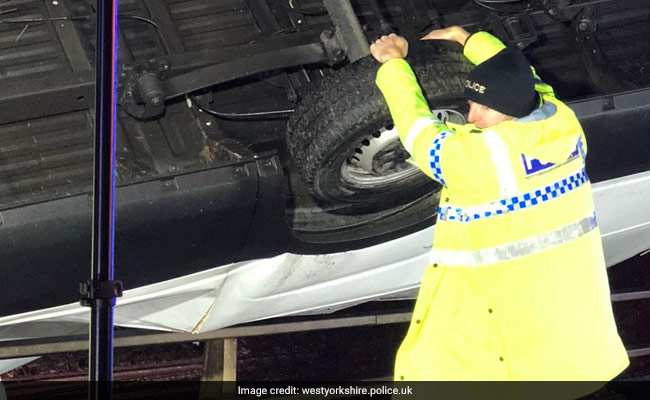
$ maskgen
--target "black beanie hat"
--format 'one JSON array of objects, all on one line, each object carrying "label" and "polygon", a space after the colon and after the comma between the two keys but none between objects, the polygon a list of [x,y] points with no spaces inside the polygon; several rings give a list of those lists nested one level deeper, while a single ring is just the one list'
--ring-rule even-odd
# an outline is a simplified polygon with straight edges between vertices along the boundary
[{"label": "black beanie hat", "polygon": [[506,115],[518,118],[526,116],[536,108],[536,93],[534,87],[534,79],[530,65],[523,54],[516,48],[508,47],[477,66],[470,73],[466,82],[464,93],[467,99],[489,107]]}]

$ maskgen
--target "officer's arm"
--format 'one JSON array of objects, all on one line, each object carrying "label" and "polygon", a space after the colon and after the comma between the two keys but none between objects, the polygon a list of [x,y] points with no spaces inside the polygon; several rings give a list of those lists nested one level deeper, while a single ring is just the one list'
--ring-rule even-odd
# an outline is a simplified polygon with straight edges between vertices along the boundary
[{"label": "officer's arm", "polygon": [[[471,35],[465,42],[463,52],[467,59],[474,64],[477,65],[492,57],[505,48],[505,46],[499,39],[488,33],[483,31],[479,31]],[[552,87],[541,80],[537,74],[534,68],[531,67],[535,80],[535,90],[542,95],[552,96],[555,97],[554,92]]]},{"label": "officer's arm", "polygon": [[408,63],[402,59],[392,59],[381,66],[378,72],[376,82],[384,96],[400,138],[405,148],[409,153],[417,166],[426,174],[442,184],[446,185],[440,166],[440,153],[442,144],[446,137],[453,134],[445,124],[435,118],[432,114],[414,74]]}]

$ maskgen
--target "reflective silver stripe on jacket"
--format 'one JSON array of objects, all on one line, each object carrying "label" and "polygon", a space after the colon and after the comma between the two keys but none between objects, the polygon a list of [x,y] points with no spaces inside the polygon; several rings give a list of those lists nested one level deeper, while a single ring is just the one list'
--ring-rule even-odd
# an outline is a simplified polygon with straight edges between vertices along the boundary
[{"label": "reflective silver stripe on jacket", "polygon": [[506,197],[515,195],[519,192],[513,166],[512,165],[508,149],[502,138],[494,131],[487,130],[482,133],[483,138],[490,152],[493,163],[500,185],[501,196]]},{"label": "reflective silver stripe on jacket", "polygon": [[591,231],[597,227],[596,216],[592,214],[576,222],[542,234],[499,246],[470,251],[462,251],[433,249],[430,258],[430,264],[452,267],[457,266],[483,266],[503,262],[553,248],[571,241]]},{"label": "reflective silver stripe on jacket", "polygon": [[408,153],[412,153],[414,147],[415,141],[419,134],[423,132],[426,127],[432,126],[436,124],[442,124],[439,120],[432,116],[428,116],[426,117],[422,117],[415,121],[409,130],[403,144]]}]

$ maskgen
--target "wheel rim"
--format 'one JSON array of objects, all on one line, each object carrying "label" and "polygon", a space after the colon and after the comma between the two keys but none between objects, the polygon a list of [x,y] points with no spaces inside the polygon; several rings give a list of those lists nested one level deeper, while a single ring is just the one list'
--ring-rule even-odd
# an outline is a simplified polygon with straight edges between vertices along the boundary
[{"label": "wheel rim", "polygon": [[[420,173],[418,169],[408,161],[410,156],[400,143],[398,133],[392,122],[388,120],[385,124],[380,125],[380,127],[361,137],[341,165],[341,178],[350,185],[357,187],[375,188],[379,186],[390,185],[411,177]],[[459,124],[465,124],[465,117],[460,113],[451,109],[438,109],[431,112],[439,120],[445,123],[449,122]]]}]

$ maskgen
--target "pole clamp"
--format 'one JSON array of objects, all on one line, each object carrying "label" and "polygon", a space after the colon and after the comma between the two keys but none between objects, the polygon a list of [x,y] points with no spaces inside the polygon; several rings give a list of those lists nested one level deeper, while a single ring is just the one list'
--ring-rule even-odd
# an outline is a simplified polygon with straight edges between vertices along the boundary
[{"label": "pole clamp", "polygon": [[123,293],[122,281],[112,280],[105,281],[93,280],[80,282],[80,292],[81,296],[80,303],[83,306],[90,307],[95,300],[100,299],[114,299],[117,297],[121,297]]}]

